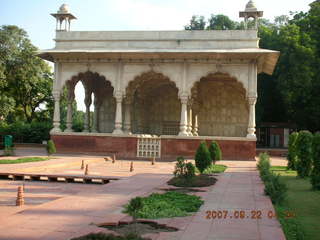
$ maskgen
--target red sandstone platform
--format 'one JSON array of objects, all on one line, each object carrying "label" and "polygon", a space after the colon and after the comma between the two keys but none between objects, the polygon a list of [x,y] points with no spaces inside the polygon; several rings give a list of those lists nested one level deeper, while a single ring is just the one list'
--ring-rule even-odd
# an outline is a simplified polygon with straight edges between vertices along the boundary
[{"label": "red sandstone platform", "polygon": [[[92,153],[108,155],[116,154],[117,157],[123,159],[144,159],[137,157],[137,152],[138,136],[130,135],[125,136],[108,134],[98,134],[88,133],[83,135],[80,133],[69,134],[62,133],[51,135],[51,136],[59,153]],[[188,137],[166,136],[161,136],[161,155],[160,160],[166,161],[175,160],[178,156],[182,156],[186,158],[194,158],[194,154],[201,141],[205,141],[209,144],[213,140],[217,141],[219,144],[223,153],[223,159],[228,160],[254,160],[256,153],[256,142],[254,139],[230,137]]]}]

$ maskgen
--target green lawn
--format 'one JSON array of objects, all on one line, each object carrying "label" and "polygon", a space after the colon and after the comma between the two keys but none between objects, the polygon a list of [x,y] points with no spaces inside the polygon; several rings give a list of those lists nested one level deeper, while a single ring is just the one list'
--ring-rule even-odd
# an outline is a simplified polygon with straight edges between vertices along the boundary
[{"label": "green lawn", "polygon": [[[287,200],[284,206],[275,206],[279,216],[281,214],[280,220],[288,240],[295,239],[315,240],[319,239],[320,233],[320,191],[312,191],[311,186],[309,179],[305,179],[297,178],[297,174],[296,171],[288,171],[285,167],[275,166],[270,168],[275,174],[280,174],[282,181],[287,185],[288,189]],[[282,215],[287,213],[291,214],[294,213],[296,217],[288,217]]]},{"label": "green lawn", "polygon": [[35,162],[49,160],[48,156],[47,158],[35,157],[26,157],[24,158],[19,158],[14,160],[4,159],[0,160],[0,164],[13,164],[29,162]]},{"label": "green lawn", "polygon": [[215,164],[213,165],[212,165],[204,170],[204,174],[222,173],[223,172],[227,169],[227,166],[219,164]]},{"label": "green lawn", "polygon": [[[220,164],[213,164],[215,165],[211,165],[205,169],[203,173],[206,174],[222,173],[223,172],[227,169],[227,166]],[[196,167],[196,173],[200,173],[200,172]]]}]

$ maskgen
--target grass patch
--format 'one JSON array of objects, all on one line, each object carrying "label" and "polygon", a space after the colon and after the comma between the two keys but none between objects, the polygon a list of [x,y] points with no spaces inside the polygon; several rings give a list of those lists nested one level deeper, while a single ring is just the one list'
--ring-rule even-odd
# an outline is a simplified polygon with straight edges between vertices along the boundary
[{"label": "grass patch", "polygon": [[[163,194],[154,193],[147,197],[142,198],[143,207],[137,212],[137,217],[139,218],[156,219],[160,218],[179,217],[187,216],[194,212],[198,211],[203,202],[200,197],[177,192],[167,192]],[[129,205],[126,205],[125,208],[124,213],[128,213]]]},{"label": "grass patch", "polygon": [[13,160],[6,159],[0,160],[0,164],[15,164],[20,163],[33,162],[44,161],[49,160],[49,158],[33,157],[26,157],[24,158],[20,158]]},{"label": "grass patch", "polygon": [[206,175],[197,175],[193,177],[189,179],[188,179],[181,177],[174,177],[167,182],[167,184],[172,185],[178,187],[205,187],[209,186],[214,185],[217,180],[216,178]]},{"label": "grass patch", "polygon": [[203,173],[206,174],[222,173],[223,172],[227,169],[227,166],[218,164],[213,164],[215,165],[212,165],[205,169]]},{"label": "grass patch", "polygon": [[[223,173],[227,168],[227,166],[220,164],[211,164],[210,166],[205,169],[203,173],[206,174],[212,174]],[[200,172],[196,167],[196,173],[200,173]]]},{"label": "grass patch", "polygon": [[[283,207],[275,205],[276,210],[281,224],[288,240],[302,239],[313,240],[319,239],[320,231],[319,225],[320,221],[320,191],[313,191],[309,178],[302,179],[297,177],[297,171],[287,170],[286,167],[275,166],[270,168],[275,174],[279,174],[281,179],[286,185],[288,189],[287,194],[287,199]],[[291,217],[287,217],[288,214],[295,214]]]}]

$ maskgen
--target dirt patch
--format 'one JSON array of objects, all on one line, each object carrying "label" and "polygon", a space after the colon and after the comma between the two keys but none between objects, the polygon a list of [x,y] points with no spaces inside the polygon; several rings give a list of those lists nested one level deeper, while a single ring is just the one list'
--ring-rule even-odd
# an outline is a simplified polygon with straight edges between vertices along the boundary
[{"label": "dirt patch", "polygon": [[122,235],[127,235],[127,234],[135,232],[136,234],[141,235],[149,233],[169,232],[173,232],[178,231],[178,229],[173,227],[170,227],[150,221],[139,221],[136,223],[131,222],[127,223],[121,223],[117,225],[112,224],[108,225],[101,225],[98,227],[103,227],[116,232]]}]

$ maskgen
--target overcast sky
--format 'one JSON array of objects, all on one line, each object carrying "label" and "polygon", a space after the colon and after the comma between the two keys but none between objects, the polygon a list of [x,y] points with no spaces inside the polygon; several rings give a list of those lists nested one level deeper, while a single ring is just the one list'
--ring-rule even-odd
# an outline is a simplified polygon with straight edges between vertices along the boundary
[{"label": "overcast sky", "polygon": [[[78,19],[72,22],[71,30],[87,31],[102,30],[182,30],[189,21],[192,15],[202,15],[207,18],[212,14],[223,14],[229,16],[231,19],[239,21],[238,15],[239,11],[243,11],[248,0],[139,0],[38,0],[0,0],[0,25],[16,25],[26,30],[33,44],[40,49],[46,49],[54,47],[53,39],[55,35],[55,19],[49,14],[56,12],[63,3],[68,3],[71,13],[75,15]],[[258,9],[264,11],[264,18],[271,20],[276,16],[287,14],[291,11],[309,11],[309,4],[314,0],[256,0],[255,2]],[[77,86],[76,94],[78,99],[83,98],[83,90]],[[84,109],[84,105],[78,101],[78,109]]]}]

